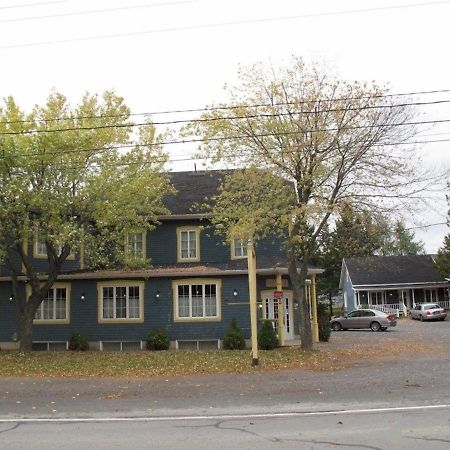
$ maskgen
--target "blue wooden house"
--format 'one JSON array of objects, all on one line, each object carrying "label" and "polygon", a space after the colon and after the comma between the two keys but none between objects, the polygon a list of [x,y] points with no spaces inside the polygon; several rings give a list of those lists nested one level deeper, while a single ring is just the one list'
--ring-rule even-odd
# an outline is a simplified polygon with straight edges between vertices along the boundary
[{"label": "blue wooden house", "polygon": [[400,314],[405,314],[418,303],[438,303],[446,309],[450,308],[449,299],[449,293],[450,283],[439,274],[435,266],[433,255],[406,255],[404,256],[376,256],[345,258],[342,263],[340,282],[344,300],[344,308],[348,311],[363,307],[375,308],[387,312],[394,310]]},{"label": "blue wooden house", "polygon": [[[137,270],[86,270],[82,251],[69,257],[62,273],[37,312],[33,327],[33,347],[44,349],[65,349],[72,333],[81,333],[87,337],[92,349],[109,350],[126,350],[143,348],[146,337],[154,327],[163,326],[167,330],[172,346],[179,349],[219,348],[232,319],[236,318],[246,337],[250,337],[250,320],[246,242],[236,238],[230,246],[216,235],[208,219],[208,214],[192,206],[201,204],[218,190],[223,175],[220,171],[205,172],[176,172],[169,174],[177,193],[166,198],[166,206],[172,214],[161,217],[157,228],[147,233],[132,232],[125,235],[127,250],[135,258],[145,258],[151,261],[150,266]],[[286,340],[294,339],[299,332],[298,308],[293,303],[291,286],[288,275],[284,248],[279,238],[273,237],[256,243],[259,318],[278,319],[278,305],[274,298],[274,291],[281,277],[284,311],[284,336]],[[0,348],[17,348],[18,327],[15,304],[12,300],[10,277],[3,266],[0,276]],[[34,265],[45,275],[46,259],[45,243],[40,242],[38,234],[34,233],[25,245]],[[323,270],[311,268],[310,273],[313,279]],[[26,278],[21,276],[24,292],[27,288]]]}]

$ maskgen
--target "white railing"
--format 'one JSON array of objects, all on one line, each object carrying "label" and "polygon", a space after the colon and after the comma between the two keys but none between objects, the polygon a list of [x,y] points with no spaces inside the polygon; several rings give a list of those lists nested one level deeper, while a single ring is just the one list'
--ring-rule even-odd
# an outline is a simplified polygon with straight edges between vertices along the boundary
[{"label": "white railing", "polygon": [[[394,304],[370,305],[363,305],[371,309],[375,309],[385,313],[388,314],[395,314],[397,318],[398,317],[400,316],[400,312],[404,315],[406,315],[406,309],[403,304],[396,303]],[[358,309],[363,309],[362,305],[358,305]]]}]

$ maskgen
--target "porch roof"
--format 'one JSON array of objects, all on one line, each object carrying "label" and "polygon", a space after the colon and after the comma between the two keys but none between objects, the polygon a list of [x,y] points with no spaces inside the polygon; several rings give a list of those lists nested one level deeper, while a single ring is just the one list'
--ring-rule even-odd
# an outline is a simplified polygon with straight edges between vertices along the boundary
[{"label": "porch roof", "polygon": [[450,287],[450,283],[444,283],[438,282],[440,283],[414,283],[396,284],[374,285],[361,285],[353,286],[355,291],[376,291],[374,290],[381,291],[393,290],[416,289],[422,289],[445,288]]},{"label": "porch roof", "polygon": [[344,261],[354,288],[369,287],[378,287],[397,286],[402,285],[407,286],[432,285],[441,284],[448,287],[446,280],[439,274],[435,268],[433,258],[429,255],[409,255],[407,256],[381,256],[361,257],[345,259]]},{"label": "porch roof", "polygon": [[[109,279],[167,278],[178,277],[232,276],[233,275],[248,275],[247,260],[243,259],[229,262],[231,263],[187,263],[181,264],[152,266],[151,268],[132,270],[116,269],[94,270],[79,270],[61,273],[58,277],[58,280]],[[262,257],[261,260],[257,265],[256,274],[262,276],[267,276],[279,274],[288,275],[288,270],[285,264],[277,263],[270,265]],[[321,274],[325,270],[314,267],[308,267],[308,275],[315,274]],[[11,281],[11,276],[0,277],[0,281]],[[26,280],[27,276],[23,275],[18,277],[20,281]],[[46,274],[42,274],[41,279],[46,279]]]}]

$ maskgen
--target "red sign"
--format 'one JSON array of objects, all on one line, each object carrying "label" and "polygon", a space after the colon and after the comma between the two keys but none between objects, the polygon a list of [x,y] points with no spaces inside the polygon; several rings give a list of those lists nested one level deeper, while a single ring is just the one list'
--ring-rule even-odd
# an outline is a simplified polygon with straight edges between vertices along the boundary
[{"label": "red sign", "polygon": [[274,299],[281,299],[283,296],[283,291],[277,291],[279,290],[275,291],[274,292]]}]

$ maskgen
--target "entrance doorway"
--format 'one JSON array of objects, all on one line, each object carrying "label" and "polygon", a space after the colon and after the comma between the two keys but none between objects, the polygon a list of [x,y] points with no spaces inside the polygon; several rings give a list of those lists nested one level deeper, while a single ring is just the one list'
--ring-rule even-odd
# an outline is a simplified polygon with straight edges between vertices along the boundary
[{"label": "entrance doorway", "polygon": [[270,320],[272,323],[277,334],[278,334],[278,318],[279,308],[278,301],[283,302],[284,306],[284,336],[285,340],[290,340],[294,339],[293,309],[292,304],[292,293],[284,291],[282,299],[278,300],[274,299],[273,295],[273,291],[262,292],[262,301],[263,319]]}]

